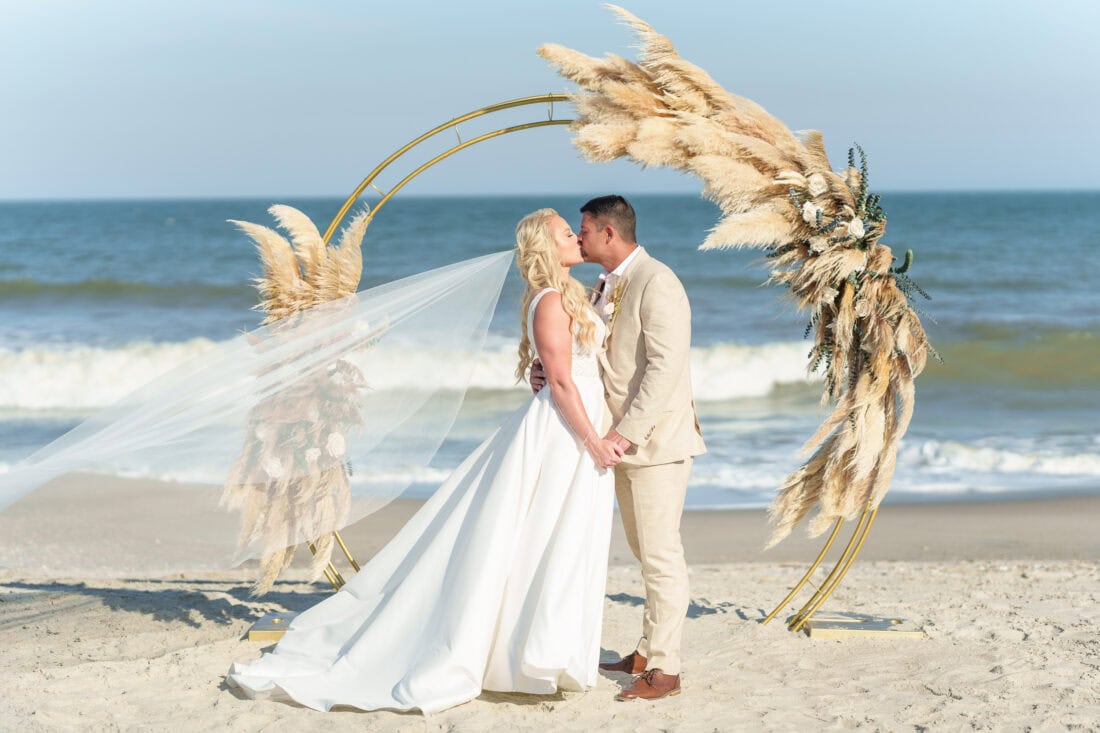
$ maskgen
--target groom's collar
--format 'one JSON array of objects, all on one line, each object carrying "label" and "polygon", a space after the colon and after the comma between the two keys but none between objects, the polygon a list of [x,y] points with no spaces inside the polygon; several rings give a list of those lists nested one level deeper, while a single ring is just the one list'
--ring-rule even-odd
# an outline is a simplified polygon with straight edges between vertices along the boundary
[{"label": "groom's collar", "polygon": [[645,249],[639,245],[613,270],[609,271],[606,270],[598,276],[602,280],[607,279],[608,275],[613,275],[617,278],[622,278],[630,265],[639,255]]}]

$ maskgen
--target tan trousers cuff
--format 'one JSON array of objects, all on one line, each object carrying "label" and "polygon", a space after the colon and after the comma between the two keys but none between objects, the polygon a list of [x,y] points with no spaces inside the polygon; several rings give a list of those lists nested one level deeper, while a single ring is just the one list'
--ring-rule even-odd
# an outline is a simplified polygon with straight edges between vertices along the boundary
[{"label": "tan trousers cuff", "polygon": [[678,657],[661,655],[647,659],[646,670],[660,669],[664,674],[671,675],[679,675],[681,670],[681,663]]}]

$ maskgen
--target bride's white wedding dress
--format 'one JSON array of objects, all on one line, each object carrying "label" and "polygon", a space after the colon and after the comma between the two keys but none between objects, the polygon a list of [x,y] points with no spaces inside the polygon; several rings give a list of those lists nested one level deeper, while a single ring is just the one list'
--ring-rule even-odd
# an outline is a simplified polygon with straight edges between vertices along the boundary
[{"label": "bride's white wedding dress", "polygon": [[[275,649],[250,664],[234,664],[227,680],[251,694],[281,691],[303,705],[322,710],[341,704],[363,709],[419,709],[427,714],[473,699],[484,690],[550,694],[559,689],[580,690],[596,682],[613,500],[613,473],[600,470],[555,409],[550,389],[544,389],[513,414],[463,462],[385,548],[338,592],[296,617]],[[573,338],[572,374],[593,425],[602,424],[604,393],[595,353],[585,353]],[[606,327],[596,316],[597,344],[602,342]],[[533,316],[537,302],[548,290],[537,293],[528,312]]]}]

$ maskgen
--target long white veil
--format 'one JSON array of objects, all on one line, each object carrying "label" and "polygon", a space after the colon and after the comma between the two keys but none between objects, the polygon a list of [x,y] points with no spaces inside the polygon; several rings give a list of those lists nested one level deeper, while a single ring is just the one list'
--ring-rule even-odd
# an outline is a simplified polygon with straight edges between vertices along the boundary
[{"label": "long white veil", "polygon": [[[179,366],[42,448],[0,476],[0,566],[63,575],[112,576],[223,568],[325,536],[379,509],[407,488],[411,468],[426,466],[452,426],[484,341],[512,256],[511,250],[472,259],[372,288],[241,335]],[[427,381],[409,375],[436,375]]]}]

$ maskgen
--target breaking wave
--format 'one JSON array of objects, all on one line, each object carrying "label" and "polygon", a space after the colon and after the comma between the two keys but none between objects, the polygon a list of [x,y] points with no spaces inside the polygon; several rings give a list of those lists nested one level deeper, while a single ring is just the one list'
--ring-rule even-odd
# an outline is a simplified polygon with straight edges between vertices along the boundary
[{"label": "breaking wave", "polygon": [[[84,411],[106,406],[186,360],[201,356],[217,346],[217,342],[199,338],[177,343],[135,343],[118,347],[75,346],[14,350],[0,349],[0,410],[67,410]],[[807,344],[796,342],[757,345],[720,344],[691,350],[696,400],[715,401],[767,395],[779,385],[808,382],[805,373]],[[384,379],[371,385],[378,390],[435,380],[458,390],[463,386],[457,376],[450,386],[451,364],[469,358],[476,362],[471,388],[496,391],[527,388],[514,382],[515,346],[500,342],[485,351],[474,353],[442,353],[438,350],[411,347],[394,357]]]}]

